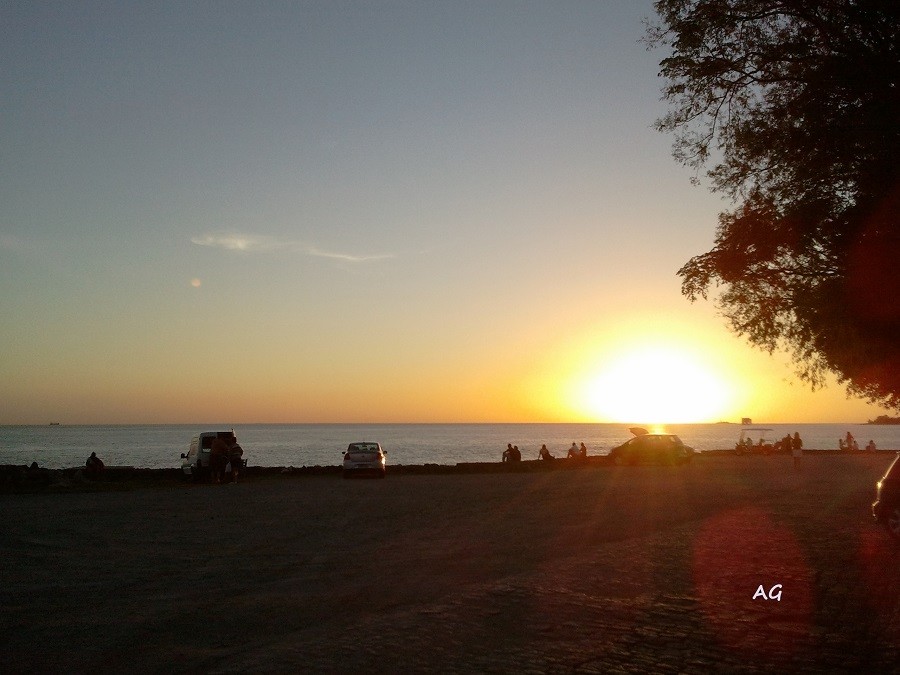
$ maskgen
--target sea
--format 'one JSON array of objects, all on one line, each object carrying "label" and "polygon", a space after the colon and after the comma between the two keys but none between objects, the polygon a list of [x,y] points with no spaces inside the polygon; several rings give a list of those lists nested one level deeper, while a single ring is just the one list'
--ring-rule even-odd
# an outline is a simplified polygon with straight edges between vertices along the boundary
[{"label": "sea", "polygon": [[[557,457],[564,457],[572,443],[585,443],[590,455],[602,455],[631,437],[629,426],[620,424],[589,424],[532,423],[528,424],[237,424],[0,426],[0,464],[25,465],[36,461],[42,468],[59,469],[83,466],[92,451],[108,465],[155,469],[179,467],[192,437],[202,431],[234,430],[249,466],[284,467],[339,466],[342,452],[353,441],[378,441],[387,453],[388,465],[454,465],[458,463],[500,461],[508,442],[519,447],[524,460],[536,459],[542,443]],[[806,450],[837,450],[839,440],[849,431],[863,448],[872,439],[879,450],[900,451],[900,425],[834,424],[759,424],[752,428],[766,428],[765,437],[773,441],[799,431]],[[715,424],[675,425],[651,429],[675,434],[699,452],[734,448],[743,427],[737,424]]]}]

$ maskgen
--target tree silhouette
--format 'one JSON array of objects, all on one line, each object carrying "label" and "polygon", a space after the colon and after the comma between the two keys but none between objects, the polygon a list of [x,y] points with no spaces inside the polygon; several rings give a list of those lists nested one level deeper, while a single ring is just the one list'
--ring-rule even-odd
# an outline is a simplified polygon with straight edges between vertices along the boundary
[{"label": "tree silhouette", "polygon": [[855,395],[900,410],[900,73],[900,2],[893,0],[659,0],[654,4],[660,21],[647,26],[646,42],[671,53],[659,63],[670,112],[656,123],[659,130],[675,134],[674,156],[693,169],[698,182],[704,169],[712,190],[730,197],[734,208],[720,214],[713,249],[690,259],[679,271],[683,293],[693,302],[715,290],[716,302],[733,331],[769,352],[782,348],[792,354],[799,377],[817,389],[830,371]]}]

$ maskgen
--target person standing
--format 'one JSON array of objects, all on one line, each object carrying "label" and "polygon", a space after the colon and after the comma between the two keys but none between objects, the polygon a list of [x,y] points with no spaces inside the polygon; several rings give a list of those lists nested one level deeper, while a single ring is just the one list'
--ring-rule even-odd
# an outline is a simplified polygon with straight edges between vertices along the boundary
[{"label": "person standing", "polygon": [[231,469],[231,478],[233,483],[237,483],[239,474],[244,462],[242,458],[243,452],[242,447],[238,444],[236,438],[232,432],[228,441],[229,451],[228,449],[229,462]]},{"label": "person standing", "polygon": [[791,443],[790,443],[793,459],[794,472],[801,470],[800,469],[802,454],[802,440],[799,435],[799,432],[795,432],[794,437],[790,439]]},{"label": "person standing", "polygon": [[209,463],[211,471],[211,482],[216,483],[221,483],[226,467],[230,460],[230,449],[229,445],[223,437],[217,435],[213,441],[211,447]]}]

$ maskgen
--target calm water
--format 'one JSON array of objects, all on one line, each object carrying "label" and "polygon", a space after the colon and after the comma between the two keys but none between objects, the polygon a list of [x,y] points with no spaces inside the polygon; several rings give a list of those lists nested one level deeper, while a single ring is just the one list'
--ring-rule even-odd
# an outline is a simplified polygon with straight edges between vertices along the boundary
[{"label": "calm water", "polygon": [[[585,442],[591,454],[606,454],[610,448],[630,438],[627,426],[618,424],[456,424],[300,425],[238,425],[233,428],[251,466],[291,466],[338,465],[347,443],[364,440],[379,441],[388,453],[388,464],[433,464],[453,465],[459,462],[499,461],[507,443],[518,444],[524,459],[536,459],[539,446],[545,442],[553,454],[563,457],[572,442]],[[34,461],[47,468],[81,467],[91,452],[96,452],[107,464],[152,468],[180,467],[180,453],[187,451],[191,437],[201,431],[232,428],[227,425],[209,425],[87,426],[0,426],[0,464],[29,464]],[[850,430],[862,447],[872,438],[880,449],[900,449],[900,426],[813,424],[772,425],[768,436],[773,440],[798,430],[807,449],[837,449],[837,439]],[[670,425],[666,431],[679,434],[683,441],[700,451],[733,447],[741,429],[740,425],[724,424]]]}]

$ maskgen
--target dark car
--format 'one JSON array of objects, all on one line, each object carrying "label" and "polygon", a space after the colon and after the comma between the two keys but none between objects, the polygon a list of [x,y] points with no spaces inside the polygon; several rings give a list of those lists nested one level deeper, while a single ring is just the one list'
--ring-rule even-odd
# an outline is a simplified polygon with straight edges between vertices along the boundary
[{"label": "dark car", "polygon": [[888,531],[895,539],[900,540],[900,453],[898,453],[883,477],[876,484],[876,500],[872,506],[872,512],[876,522],[885,526]]},{"label": "dark car", "polygon": [[691,461],[694,453],[694,449],[684,444],[676,434],[648,433],[638,427],[631,430],[635,437],[611,450],[609,455],[617,465],[652,464],[685,464]]}]

